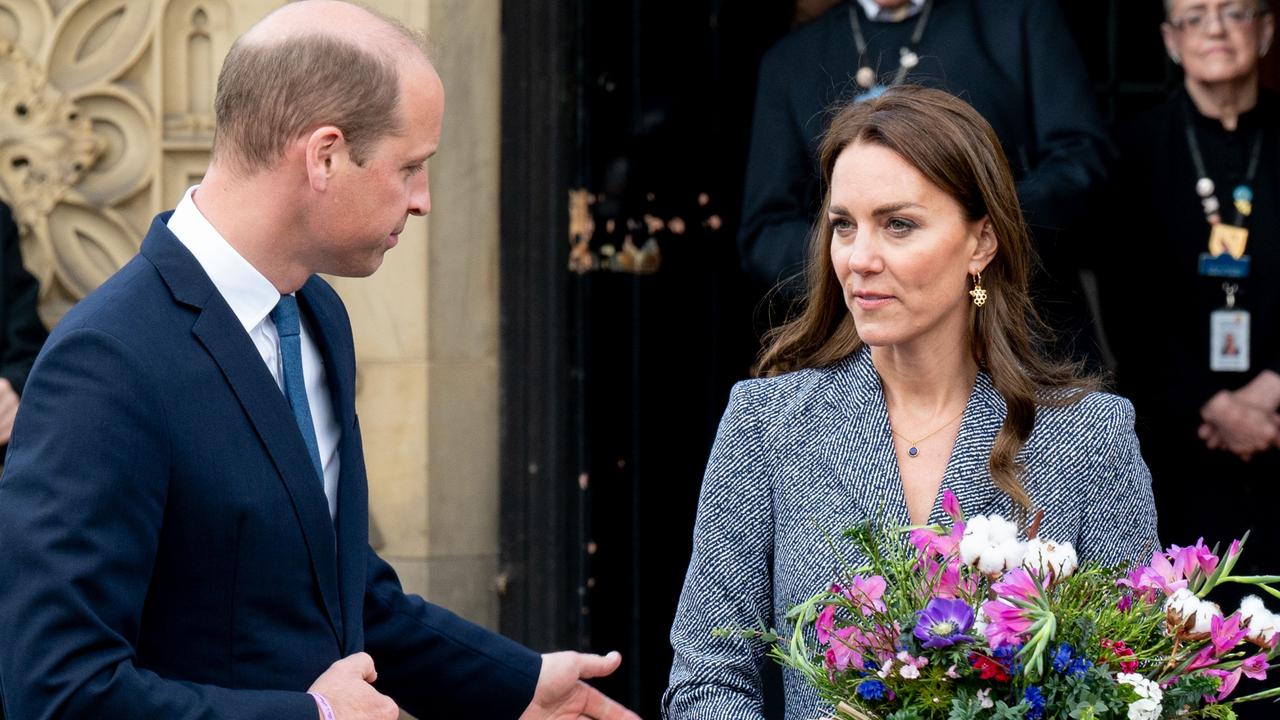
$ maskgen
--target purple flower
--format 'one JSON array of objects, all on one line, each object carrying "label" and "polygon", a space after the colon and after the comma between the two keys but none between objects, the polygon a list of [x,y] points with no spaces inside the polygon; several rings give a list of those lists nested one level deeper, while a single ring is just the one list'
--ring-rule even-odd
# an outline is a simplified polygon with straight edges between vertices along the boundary
[{"label": "purple flower", "polygon": [[923,648],[934,649],[948,647],[961,642],[973,642],[974,638],[965,634],[973,625],[975,617],[972,608],[963,600],[934,598],[918,615],[918,621],[913,634],[922,642]]}]

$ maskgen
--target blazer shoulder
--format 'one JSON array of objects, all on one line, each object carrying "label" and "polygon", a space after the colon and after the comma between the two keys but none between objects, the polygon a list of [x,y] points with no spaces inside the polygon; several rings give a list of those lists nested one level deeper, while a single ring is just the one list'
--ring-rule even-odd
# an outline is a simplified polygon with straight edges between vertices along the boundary
[{"label": "blazer shoulder", "polygon": [[728,414],[752,417],[765,430],[788,426],[811,419],[816,408],[821,402],[831,369],[819,368],[809,368],[774,376],[744,380],[735,384],[731,392]]},{"label": "blazer shoulder", "polygon": [[158,272],[143,256],[137,255],[101,285],[72,307],[55,327],[50,337],[51,341],[75,329],[89,328],[122,338],[136,331],[149,332],[162,308],[174,306],[172,298]]},{"label": "blazer shoulder", "polygon": [[1065,406],[1042,406],[1037,415],[1036,432],[1055,443],[1090,444],[1090,440],[1097,442],[1107,442],[1119,434],[1133,429],[1135,418],[1135,413],[1132,403],[1125,398],[1108,392],[1096,391],[1088,393],[1076,402]]}]

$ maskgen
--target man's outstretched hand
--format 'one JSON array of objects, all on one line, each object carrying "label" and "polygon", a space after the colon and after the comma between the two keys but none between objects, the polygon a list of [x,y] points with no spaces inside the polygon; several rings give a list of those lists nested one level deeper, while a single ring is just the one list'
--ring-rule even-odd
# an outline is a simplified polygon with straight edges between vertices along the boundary
[{"label": "man's outstretched hand", "polygon": [[540,674],[532,701],[519,720],[640,720],[638,716],[587,684],[584,680],[609,675],[619,667],[622,658],[616,651],[604,656],[572,652],[558,652],[544,655]]}]

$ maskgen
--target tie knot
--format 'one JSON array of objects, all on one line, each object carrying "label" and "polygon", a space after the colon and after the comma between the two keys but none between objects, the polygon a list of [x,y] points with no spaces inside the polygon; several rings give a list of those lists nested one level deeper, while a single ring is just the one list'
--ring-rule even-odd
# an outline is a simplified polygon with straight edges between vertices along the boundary
[{"label": "tie knot", "polygon": [[277,333],[282,337],[299,335],[299,312],[296,297],[292,295],[283,295],[273,310],[270,315],[277,328]]}]

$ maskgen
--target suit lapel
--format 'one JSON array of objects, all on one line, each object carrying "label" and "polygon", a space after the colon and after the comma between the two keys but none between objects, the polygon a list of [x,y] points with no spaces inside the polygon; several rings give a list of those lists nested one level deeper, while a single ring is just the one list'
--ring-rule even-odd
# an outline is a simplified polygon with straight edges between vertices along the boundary
[{"label": "suit lapel", "polygon": [[165,226],[167,213],[156,218],[141,250],[153,264],[164,279],[177,301],[200,309],[191,331],[221,369],[230,387],[267,451],[290,497],[307,545],[313,570],[335,636],[341,641],[335,536],[322,486],[315,477],[312,463],[287,402],[239,321],[197,262]]},{"label": "suit lapel", "polygon": [[854,504],[849,513],[855,519],[878,519],[892,525],[907,525],[909,518],[889,426],[889,421],[879,378],[871,361],[870,349],[865,346],[831,368],[831,381],[825,384],[825,404],[832,409],[821,414],[837,419],[829,425],[830,436],[822,440],[822,450],[830,471],[840,479],[839,484],[844,493]]},{"label": "suit lapel", "polygon": [[930,515],[930,523],[942,523],[947,517],[941,506],[942,490],[951,489],[956,495],[965,514],[969,516],[990,512],[993,504],[1001,495],[990,477],[989,462],[995,438],[1005,417],[1005,404],[986,373],[979,371],[942,482],[939,494]]},{"label": "suit lapel", "polygon": [[344,310],[321,279],[313,277],[298,293],[303,309],[307,314],[326,369],[326,377],[342,435],[339,445],[340,471],[336,525],[339,595],[342,618],[344,652],[351,653],[363,648],[363,597],[366,584],[367,541],[368,537],[367,482],[354,401],[355,387],[355,362],[349,322]]},{"label": "suit lapel", "polygon": [[[864,347],[831,368],[831,381],[825,384],[825,404],[836,409],[833,416],[840,419],[832,424],[820,450],[831,472],[840,478],[840,487],[856,502],[855,517],[880,518],[892,524],[910,524],[880,379],[872,363],[869,347]],[[995,437],[1005,417],[1005,404],[986,373],[979,371],[930,516],[930,523],[940,523],[947,518],[941,506],[942,490],[951,489],[956,495],[965,513],[971,515],[987,512],[1000,495],[990,476],[988,463]]]}]

